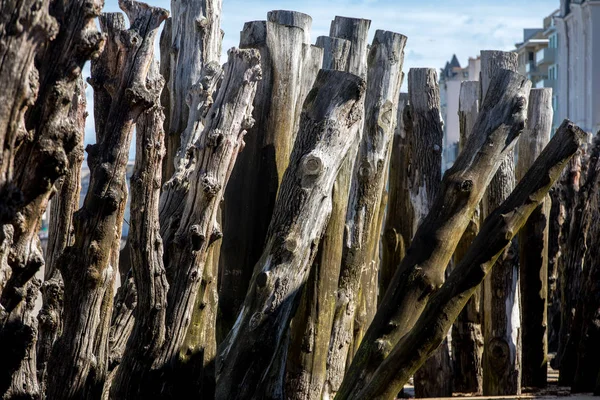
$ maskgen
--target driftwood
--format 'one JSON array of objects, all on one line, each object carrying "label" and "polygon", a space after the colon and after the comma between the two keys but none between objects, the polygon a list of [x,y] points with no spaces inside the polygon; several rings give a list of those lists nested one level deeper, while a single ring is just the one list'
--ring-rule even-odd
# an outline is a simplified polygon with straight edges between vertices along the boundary
[{"label": "driftwood", "polygon": [[[373,255],[375,246],[380,242],[375,227],[378,220],[378,213],[387,174],[389,154],[391,150],[397,104],[401,83],[401,75],[406,37],[400,34],[377,30],[369,52],[369,61],[365,102],[365,118],[363,128],[363,137],[360,143],[352,179],[349,197],[337,297],[327,360],[328,371],[324,389],[324,396],[332,397],[338,389],[344,375],[347,360],[352,358],[351,349],[354,333],[357,329],[353,324],[360,302],[360,296],[367,296],[363,275],[374,276],[377,272],[374,268]],[[370,321],[365,321],[367,327]]]},{"label": "driftwood", "polygon": [[[478,288],[457,318],[452,329],[452,349],[454,374],[454,392],[469,393],[481,394],[483,390],[483,343],[481,297],[481,288]],[[459,98],[459,113],[460,135],[459,142],[460,152],[465,146],[468,138],[472,132],[479,111],[479,93],[480,89],[478,81],[467,81],[462,83]],[[477,207],[453,255],[453,262],[455,266],[461,262],[479,231],[480,223],[480,207]]]},{"label": "driftwood", "polygon": [[[483,320],[484,340],[483,391],[484,395],[510,395],[519,394],[521,389],[521,352],[519,331],[520,327],[518,251],[515,241],[498,260],[496,265],[485,279],[482,287],[483,295]],[[482,218],[486,218],[503,202],[507,199],[515,186],[514,155],[511,150],[506,156],[491,182],[483,199],[481,210]],[[517,53],[494,51],[481,51],[481,95],[484,103],[487,96],[489,83],[501,69],[517,70]]]},{"label": "driftwood", "polygon": [[[548,248],[549,218],[551,203],[548,195],[542,205],[534,211],[519,234],[519,257],[520,281],[522,353],[522,386],[542,388],[547,386],[547,340]],[[550,140],[552,125],[552,89],[533,89],[530,94],[527,125],[518,145],[518,162],[516,168],[516,175],[518,180],[522,179],[528,170]]]},{"label": "driftwood", "polygon": [[508,71],[503,71],[493,79],[487,96],[467,145],[452,168],[445,173],[440,192],[431,209],[437,211],[427,216],[417,231],[407,255],[398,268],[373,321],[366,334],[338,393],[340,399],[346,398],[371,379],[375,370],[404,334],[413,326],[427,303],[429,296],[441,286],[444,280],[445,269],[488,184],[501,161],[512,148],[524,125],[526,105],[530,85],[524,78]]},{"label": "driftwood", "polygon": [[[412,374],[441,343],[456,318],[476,289],[501,255],[511,244],[512,239],[527,220],[530,215],[544,200],[553,183],[557,180],[564,166],[586,139],[587,134],[566,119],[553,139],[512,193],[499,207],[490,214],[482,224],[480,232],[462,261],[451,273],[448,280],[432,298],[414,327],[402,338],[378,369],[376,376],[369,384],[353,394],[352,399],[393,399]],[[481,113],[487,112],[485,102]]]},{"label": "driftwood", "polygon": [[256,393],[263,393],[261,386],[269,383],[262,381],[280,346],[299,298],[298,290],[305,283],[321,237],[331,210],[331,191],[338,171],[352,141],[347,139],[357,134],[358,127],[362,124],[363,100],[365,85],[363,80],[354,75],[337,71],[321,70],[314,85],[305,102],[298,135],[278,196],[263,253],[254,270],[246,299],[234,327],[221,345],[217,362],[217,399],[250,398]]}]

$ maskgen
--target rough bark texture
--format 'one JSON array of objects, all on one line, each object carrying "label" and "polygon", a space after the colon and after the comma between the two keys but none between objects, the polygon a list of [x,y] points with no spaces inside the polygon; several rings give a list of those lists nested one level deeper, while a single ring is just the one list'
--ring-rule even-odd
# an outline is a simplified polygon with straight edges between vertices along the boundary
[{"label": "rough bark texture", "polygon": [[315,72],[312,68],[305,68],[312,56],[313,49],[307,41],[311,18],[304,14],[286,11],[268,13],[268,21],[247,22],[241,34],[240,47],[257,49],[260,53],[263,78],[259,84],[254,103],[256,123],[247,136],[246,145],[235,166],[226,192],[223,207],[223,240],[221,245],[219,287],[219,329],[223,338],[232,327],[245,297],[254,266],[260,257],[281,180],[288,162],[295,136],[299,111],[307,92],[303,85],[313,86],[309,78]]},{"label": "rough bark texture", "polygon": [[[522,326],[522,386],[542,388],[547,386],[547,333],[548,277],[548,244],[550,204],[551,199],[548,195],[546,200],[532,214],[519,234],[520,293]],[[516,174],[518,180],[522,179],[529,168],[540,154],[549,141],[552,128],[552,89],[533,89],[530,94],[527,125],[518,145],[518,159]]]},{"label": "rough bark texture", "polygon": [[[481,394],[483,390],[483,342],[481,302],[481,289],[478,288],[458,317],[452,328],[452,349],[454,373],[454,391],[460,393],[468,393]],[[479,81],[467,81],[462,83],[459,100],[459,117],[460,131],[459,146],[461,151],[465,146],[468,138],[472,132],[479,111]],[[479,231],[480,223],[480,208],[477,207],[453,255],[453,262],[455,266],[461,262]]]},{"label": "rough bark texture", "polygon": [[[6,385],[12,385],[6,396],[27,398],[39,396],[36,375],[36,348],[37,324],[33,312],[40,284],[33,276],[44,264],[40,242],[37,235],[41,220],[56,181],[68,172],[70,155],[76,147],[80,133],[69,115],[71,104],[84,63],[101,47],[102,39],[93,21],[100,11],[101,2],[52,2],[49,8],[47,2],[26,2],[18,3],[9,1],[2,4],[0,23],[2,65],[0,69],[0,78],[3,90],[0,109],[0,140],[3,146],[0,158],[0,286],[1,293],[0,332],[0,352],[4,354],[0,384],[0,392],[6,392]],[[24,116],[27,105],[31,107]],[[35,56],[36,68],[32,65]]]},{"label": "rough bark texture", "polygon": [[[497,264],[486,278],[482,286],[483,296],[484,364],[483,392],[486,395],[512,395],[520,393],[521,367],[519,290],[518,248],[515,240],[498,259]],[[506,200],[515,187],[514,154],[511,150],[507,155],[490,183],[482,202],[482,218],[486,218],[495,209]],[[494,51],[481,51],[481,98],[486,101],[490,82],[502,69],[517,70],[517,53]]]},{"label": "rough bark texture", "polygon": [[163,129],[164,114],[160,106],[160,95],[165,80],[159,75],[157,62],[152,62],[147,79],[146,86],[150,93],[149,100],[153,105],[138,117],[136,128],[136,156],[134,170],[131,181],[131,215],[128,241],[131,247],[131,262],[137,297],[137,304],[135,310],[135,324],[127,344],[122,361],[112,382],[111,393],[114,398],[136,398],[136,394],[142,389],[143,376],[151,371],[151,363],[165,340],[165,319],[168,285],[162,258],[163,254],[162,243],[159,233],[159,216],[158,209],[165,135]]},{"label": "rough bark texture", "polygon": [[[129,145],[134,124],[138,115],[151,105],[148,98],[150,94],[146,86],[146,75],[153,57],[154,39],[158,28],[167,15],[165,10],[129,1],[121,1],[120,5],[126,12],[132,24],[129,30],[121,30],[122,23],[116,15],[106,15],[101,20],[101,26],[107,33],[112,46],[107,46],[106,51],[118,51],[121,56],[117,58],[117,53],[107,54],[98,63],[117,60],[116,64],[96,64],[91,80],[94,88],[104,88],[110,97],[96,103],[97,115],[105,123],[97,133],[98,143],[87,147],[91,175],[89,189],[83,206],[74,216],[74,244],[66,248],[59,263],[65,284],[64,311],[64,326],[62,335],[57,342],[49,362],[49,378],[47,394],[49,398],[79,398],[99,396],[107,369],[107,357],[108,323],[112,307],[112,286],[115,273],[112,263],[114,256],[112,250],[115,241],[120,239],[120,227],[122,223],[121,209],[126,195],[125,174]],[[101,71],[110,71],[113,67],[116,72],[112,80],[106,80]]]},{"label": "rough bark texture", "polygon": [[[414,236],[418,227],[429,212],[441,188],[441,176],[443,129],[443,124],[440,111],[440,97],[436,69],[410,69],[408,76],[409,104],[408,112],[410,116],[410,136],[408,137],[410,156],[408,167],[408,184],[411,213],[407,222],[413,224],[410,228],[410,241]],[[448,344],[446,340],[431,356],[415,374],[414,378],[415,392],[415,397],[450,397],[452,393],[452,374]]]},{"label": "rough bark texture", "polygon": [[[326,377],[327,361],[331,331],[334,316],[342,252],[344,231],[352,172],[358,147],[358,137],[354,137],[350,148],[341,166],[332,190],[332,211],[318,249],[292,325],[286,364],[285,393],[288,399],[311,399],[320,400]],[[323,69],[353,72],[346,69],[350,51],[361,51],[348,40],[324,36],[317,38],[317,46],[323,47]]]},{"label": "rough bark texture", "polygon": [[384,232],[382,240],[382,257],[379,274],[379,303],[381,301],[398,265],[404,257],[406,248],[410,243],[412,237],[405,233],[409,231],[408,216],[403,212],[410,204],[408,185],[408,167],[410,158],[410,151],[407,125],[404,120],[404,116],[408,109],[408,103],[409,97],[407,93],[401,93],[398,104],[396,119],[397,120],[393,139],[390,163],[388,186],[389,184],[386,218]]},{"label": "rough bark texture", "polygon": [[280,190],[267,237],[266,247],[255,269],[244,304],[234,327],[220,347],[217,362],[217,399],[245,399],[265,392],[263,387],[269,383],[263,380],[279,349],[299,299],[298,292],[308,278],[309,270],[331,211],[331,191],[338,171],[352,141],[347,139],[356,135],[362,120],[365,85],[363,80],[352,74],[322,69],[304,105],[298,136]]},{"label": "rough bark texture", "polygon": [[[351,399],[394,399],[398,392],[408,380],[410,376],[443,341],[453,322],[497,260],[510,247],[512,239],[527,220],[530,215],[544,200],[553,183],[557,180],[567,162],[582,144],[587,136],[584,132],[569,121],[565,120],[552,141],[536,161],[514,191],[483,223],[479,234],[461,263],[455,268],[442,288],[434,295],[416,324],[399,342],[378,369],[370,383],[352,395]],[[485,102],[482,113],[486,111]]]},{"label": "rough bark texture", "polygon": [[69,170],[66,176],[56,183],[57,192],[51,202],[48,235],[49,240],[46,252],[46,267],[44,273],[44,281],[42,288],[43,306],[38,315],[39,327],[37,349],[37,364],[38,378],[42,394],[45,390],[46,372],[47,363],[55,341],[60,336],[62,328],[62,307],[64,286],[58,263],[64,249],[72,244],[73,222],[73,216],[79,204],[81,184],[81,167],[84,157],[83,141],[87,114],[86,108],[85,85],[82,79],[79,80],[72,102],[71,111],[69,115],[79,133],[77,137],[78,144],[69,156]]},{"label": "rough bark texture", "polygon": [[169,129],[167,133],[165,165],[163,172],[168,180],[181,164],[185,165],[188,160],[187,154],[188,150],[195,142],[194,138],[182,136],[188,124],[190,110],[187,103],[188,93],[202,76],[203,68],[211,62],[218,62],[221,55],[221,45],[223,33],[220,28],[222,0],[171,0],[171,7],[172,16],[171,23],[165,25],[165,29],[170,28],[171,32],[165,34],[164,42],[168,40],[170,44],[164,48],[169,50],[170,56],[168,64],[170,68],[169,75],[166,79],[168,85],[169,103],[167,123],[165,127]]},{"label": "rough bark texture", "polygon": [[582,321],[579,336],[579,341],[575,350],[577,354],[577,364],[572,386],[572,393],[590,392],[595,390],[596,380],[600,371],[600,360],[598,356],[600,349],[600,264],[598,260],[600,245],[600,226],[597,222],[600,217],[600,164],[599,160],[600,152],[600,140],[597,135],[589,156],[589,166],[585,182],[582,191],[587,198],[584,214],[593,221],[590,225],[586,238],[587,250],[585,258],[585,277],[582,283],[582,292],[576,311]]},{"label": "rough bark texture", "polygon": [[[167,329],[164,342],[151,366],[156,372],[147,383],[148,392],[168,398],[198,389],[210,395],[214,385],[210,366],[214,361],[210,349],[215,347],[214,325],[208,327],[210,334],[182,350],[194,308],[195,299],[201,287],[210,247],[222,234],[216,221],[218,211],[231,171],[239,153],[243,147],[245,134],[254,122],[252,118],[252,104],[261,73],[259,54],[254,50],[240,50],[233,48],[229,52],[222,85],[202,124],[197,124],[196,129],[203,129],[194,146],[189,165],[189,192],[185,200],[180,220],[174,226],[173,219],[167,229],[172,230],[163,238],[165,250],[165,265],[169,286],[165,324]],[[186,381],[180,373],[193,363],[201,368],[193,378]]]},{"label": "rough bark texture", "polygon": [[393,137],[397,104],[401,83],[401,77],[406,37],[396,33],[378,30],[375,35],[369,54],[363,137],[360,143],[353,173],[347,210],[339,280],[335,310],[327,359],[327,376],[323,396],[333,397],[341,384],[348,360],[352,358],[351,346],[358,338],[353,333],[360,329],[357,319],[368,327],[369,322],[356,317],[362,296],[366,296],[367,289],[364,284],[364,274],[375,277],[378,272],[374,269],[373,254],[379,239],[375,226],[378,221],[382,193],[386,182],[389,154]]},{"label": "rough bark texture", "polygon": [[355,357],[338,394],[340,399],[344,399],[371,378],[375,370],[397,342],[417,320],[428,300],[430,294],[436,291],[444,281],[445,269],[489,182],[505,155],[511,151],[520,132],[523,128],[530,83],[520,76],[509,71],[502,71],[493,81],[474,128],[465,148],[454,165],[444,176],[440,193],[431,208],[437,211],[428,215],[418,229],[407,255],[398,268],[373,321]]}]

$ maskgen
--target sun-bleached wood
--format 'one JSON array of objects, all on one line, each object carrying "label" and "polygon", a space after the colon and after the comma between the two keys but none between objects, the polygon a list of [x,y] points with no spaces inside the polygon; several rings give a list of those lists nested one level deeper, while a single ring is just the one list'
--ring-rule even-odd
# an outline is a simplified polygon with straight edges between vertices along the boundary
[{"label": "sun-bleached wood", "polygon": [[346,398],[369,380],[381,362],[405,333],[409,330],[419,317],[431,294],[437,290],[444,281],[445,269],[489,182],[502,160],[513,147],[524,125],[526,108],[530,84],[525,78],[509,71],[503,71],[492,80],[491,88],[465,148],[451,169],[446,172],[442,181],[440,193],[430,209],[437,211],[428,215],[417,231],[407,255],[398,268],[370,327],[366,334],[338,393],[340,399]]},{"label": "sun-bleached wood", "polygon": [[397,394],[415,371],[434,350],[441,344],[452,324],[471,296],[501,255],[511,244],[512,239],[527,220],[530,215],[544,200],[551,187],[558,178],[567,161],[571,158],[586,139],[586,133],[569,121],[565,120],[555,136],[508,198],[484,220],[479,233],[461,263],[453,270],[445,284],[433,296],[416,324],[398,343],[390,354],[382,363],[370,383],[349,397],[353,399],[395,399]]},{"label": "sun-bleached wood", "polygon": [[365,84],[361,78],[344,72],[321,69],[304,105],[298,136],[278,196],[263,253],[254,270],[245,301],[233,329],[220,346],[217,361],[217,399],[247,399],[264,392],[264,387],[269,385],[267,372],[281,346],[287,346],[286,340],[282,341],[300,297],[298,291],[308,278],[309,270],[331,211],[331,191],[340,166],[362,121]]}]

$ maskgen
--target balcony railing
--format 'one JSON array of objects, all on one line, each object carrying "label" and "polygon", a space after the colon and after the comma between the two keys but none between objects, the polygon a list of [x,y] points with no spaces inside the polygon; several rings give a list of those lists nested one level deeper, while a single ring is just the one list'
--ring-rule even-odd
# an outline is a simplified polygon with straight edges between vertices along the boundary
[{"label": "balcony railing", "polygon": [[536,64],[538,65],[549,64],[554,64],[556,59],[556,49],[554,48],[546,48],[539,50],[536,54]]}]

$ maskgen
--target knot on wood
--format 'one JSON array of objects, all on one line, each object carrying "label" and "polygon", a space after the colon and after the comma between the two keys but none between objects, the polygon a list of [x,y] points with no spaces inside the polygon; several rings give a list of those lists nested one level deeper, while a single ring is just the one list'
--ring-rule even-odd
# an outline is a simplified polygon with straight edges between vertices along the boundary
[{"label": "knot on wood", "polygon": [[195,25],[197,30],[200,31],[204,31],[207,27],[209,25],[210,21],[209,19],[203,16],[201,16],[195,20]]},{"label": "knot on wood", "polygon": [[491,365],[493,369],[498,370],[504,370],[506,365],[510,360],[510,347],[508,343],[504,339],[496,337],[491,339],[486,350],[489,351],[490,356],[489,359]]},{"label": "knot on wood", "polygon": [[519,96],[516,100],[515,105],[515,113],[518,113],[525,110],[527,106],[527,98],[523,96]]},{"label": "knot on wood", "polygon": [[192,225],[190,229],[190,237],[193,251],[199,251],[203,245],[206,239],[206,238],[201,229],[199,225]]},{"label": "knot on wood", "polygon": [[252,82],[256,82],[262,80],[262,69],[260,65],[255,65],[255,66],[247,70],[244,75],[244,83]]},{"label": "knot on wood", "polygon": [[138,82],[137,82],[132,85],[132,87],[125,90],[125,95],[128,102],[133,106],[138,106],[144,109],[151,107],[154,103],[154,97],[152,94],[145,86]]},{"label": "knot on wood", "polygon": [[264,271],[257,275],[256,282],[258,288],[264,288],[266,285],[268,281],[268,272],[266,272]]},{"label": "knot on wood", "polygon": [[318,156],[314,154],[306,154],[302,159],[300,163],[300,171],[302,182],[302,186],[307,186],[313,184],[323,171],[324,165],[322,159]]},{"label": "knot on wood", "polygon": [[216,129],[211,129],[207,135],[206,145],[209,147],[215,148],[219,146],[222,142],[224,135],[221,129],[215,128]]},{"label": "knot on wood", "polygon": [[263,317],[263,313],[259,312],[255,312],[251,317],[249,323],[249,327],[250,331],[255,330],[259,326],[261,322]]},{"label": "knot on wood", "polygon": [[436,143],[433,147],[433,151],[436,153],[439,153],[441,151],[441,147],[437,144]]},{"label": "knot on wood", "polygon": [[220,192],[221,186],[215,177],[210,175],[205,174],[201,179],[200,182],[203,191],[208,198],[213,198]]},{"label": "knot on wood", "polygon": [[121,202],[121,195],[120,191],[114,188],[109,188],[105,193],[103,198],[107,207],[107,211],[110,213],[114,212],[118,209]]},{"label": "knot on wood", "polygon": [[459,186],[461,192],[463,192],[467,193],[472,191],[473,187],[473,181],[471,180],[465,180],[461,182]]},{"label": "knot on wood", "polygon": [[372,177],[373,173],[373,168],[372,168],[370,163],[367,159],[363,159],[360,164],[358,171],[358,173],[359,177],[363,180],[368,180]]},{"label": "knot on wood", "polygon": [[245,117],[242,122],[241,127],[242,130],[247,130],[253,127],[255,123],[255,121],[251,114]]},{"label": "knot on wood", "polygon": [[210,239],[209,241],[209,245],[222,238],[223,236],[223,234],[221,228],[219,224],[215,224],[215,225],[211,233]]},{"label": "knot on wood", "polygon": [[292,256],[298,247],[299,243],[298,244],[298,239],[294,237],[289,237],[284,240],[283,247],[284,251],[287,256]]},{"label": "knot on wood", "polygon": [[79,41],[77,49],[81,58],[88,58],[96,59],[100,54],[105,42],[105,34],[100,32],[95,29],[87,29],[83,34],[80,41]]}]

